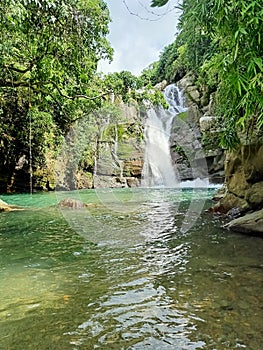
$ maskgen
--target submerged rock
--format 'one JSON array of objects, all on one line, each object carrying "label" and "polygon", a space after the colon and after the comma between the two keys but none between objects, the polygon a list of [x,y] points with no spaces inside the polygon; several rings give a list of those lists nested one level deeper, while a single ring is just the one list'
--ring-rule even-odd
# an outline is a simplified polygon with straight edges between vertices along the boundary
[{"label": "submerged rock", "polygon": [[262,235],[263,238],[263,209],[260,210],[252,213],[251,213],[239,218],[233,220],[226,224],[224,227],[225,228],[232,231],[244,233],[249,234],[253,234]]},{"label": "submerged rock", "polygon": [[59,208],[63,208],[78,209],[82,209],[88,207],[88,204],[86,204],[78,200],[77,200],[70,198],[66,198],[62,200],[61,200],[58,205]]}]

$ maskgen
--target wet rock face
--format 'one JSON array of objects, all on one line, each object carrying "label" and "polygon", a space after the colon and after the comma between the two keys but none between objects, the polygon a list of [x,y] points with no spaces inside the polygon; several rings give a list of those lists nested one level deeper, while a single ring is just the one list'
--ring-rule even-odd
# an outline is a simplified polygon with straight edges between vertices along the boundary
[{"label": "wet rock face", "polygon": [[225,194],[214,207],[213,210],[217,212],[226,213],[233,208],[237,208],[241,213],[250,210],[257,210],[263,207],[263,144],[258,140],[258,143],[242,145],[237,150],[228,153],[225,162],[225,177],[226,189]]},{"label": "wet rock face", "polygon": [[214,116],[214,98],[213,93],[203,90],[195,84],[196,78],[188,74],[180,80],[177,84],[184,92],[185,100],[185,104],[187,107],[187,111],[177,117],[174,121],[171,138],[172,156],[176,169],[179,174],[180,180],[190,180],[199,177],[209,177],[211,183],[224,183],[224,162],[225,156],[224,151],[219,145],[220,123],[218,118]]}]

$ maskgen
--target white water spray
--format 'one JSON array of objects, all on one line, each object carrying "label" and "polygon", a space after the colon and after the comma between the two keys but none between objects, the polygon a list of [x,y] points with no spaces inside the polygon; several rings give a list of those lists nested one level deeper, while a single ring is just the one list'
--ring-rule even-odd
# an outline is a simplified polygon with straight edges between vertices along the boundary
[{"label": "white water spray", "polygon": [[178,183],[172,162],[170,150],[170,137],[173,120],[176,115],[185,111],[183,95],[177,86],[172,84],[167,86],[164,92],[164,96],[170,107],[167,111],[161,107],[157,109],[151,108],[147,113],[147,119],[145,125],[145,152],[144,165],[142,175],[142,187],[177,187]]}]

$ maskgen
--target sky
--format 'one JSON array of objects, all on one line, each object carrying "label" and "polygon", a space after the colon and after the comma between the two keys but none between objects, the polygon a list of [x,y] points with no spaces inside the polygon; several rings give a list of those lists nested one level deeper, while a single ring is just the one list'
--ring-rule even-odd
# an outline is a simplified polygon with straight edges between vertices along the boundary
[{"label": "sky", "polygon": [[112,21],[110,24],[110,35],[107,37],[114,50],[114,55],[113,60],[110,64],[108,61],[100,61],[98,71],[105,73],[127,70],[135,75],[139,75],[143,69],[148,67],[150,64],[159,59],[160,54],[164,48],[175,40],[176,28],[178,20],[178,12],[174,7],[176,0],[170,0],[169,4],[162,8],[150,8],[151,0],[104,0],[107,4],[109,9]]}]

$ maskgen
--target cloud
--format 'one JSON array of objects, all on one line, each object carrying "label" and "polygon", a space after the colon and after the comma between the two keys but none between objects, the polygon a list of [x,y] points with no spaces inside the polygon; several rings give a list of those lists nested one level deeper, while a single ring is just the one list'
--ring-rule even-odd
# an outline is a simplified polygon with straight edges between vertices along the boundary
[{"label": "cloud", "polygon": [[130,71],[134,74],[137,75],[151,63],[158,60],[160,53],[165,46],[169,44],[175,39],[176,27],[178,19],[178,14],[175,10],[171,11],[172,8],[167,7],[163,9],[154,9],[150,8],[150,4],[151,0],[105,0],[109,8],[112,20],[110,27],[110,35],[107,37],[114,49],[114,57],[113,62],[109,64],[107,61],[100,61],[98,70],[105,73],[126,70]]}]

